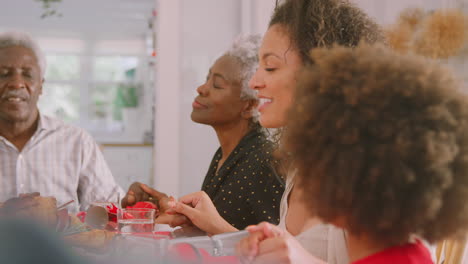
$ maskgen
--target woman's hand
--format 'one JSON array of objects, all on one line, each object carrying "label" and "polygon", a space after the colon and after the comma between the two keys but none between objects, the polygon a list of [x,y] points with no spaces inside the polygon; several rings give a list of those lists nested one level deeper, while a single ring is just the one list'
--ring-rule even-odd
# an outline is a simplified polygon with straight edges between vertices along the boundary
[{"label": "woman's hand", "polygon": [[185,196],[179,199],[179,202],[171,202],[172,210],[177,213],[185,215],[190,220],[192,224],[210,235],[213,235],[228,232],[234,232],[238,230],[232,226],[220,216],[209,196],[204,191],[200,191]]},{"label": "woman's hand", "polygon": [[324,264],[325,262],[313,256],[306,250],[302,246],[294,237],[284,230],[265,222],[258,225],[248,227],[247,230],[251,233],[250,236],[241,240],[237,246],[236,251],[240,258],[242,263],[267,264],[288,264],[292,263],[297,264],[305,263],[314,264]]},{"label": "woman's hand", "polygon": [[172,196],[170,197],[165,197],[160,200],[159,199],[160,211],[158,216],[155,220],[155,224],[166,224],[172,227],[185,226],[193,226],[193,225],[190,221],[185,215],[177,213],[171,208],[175,205],[175,200]]}]

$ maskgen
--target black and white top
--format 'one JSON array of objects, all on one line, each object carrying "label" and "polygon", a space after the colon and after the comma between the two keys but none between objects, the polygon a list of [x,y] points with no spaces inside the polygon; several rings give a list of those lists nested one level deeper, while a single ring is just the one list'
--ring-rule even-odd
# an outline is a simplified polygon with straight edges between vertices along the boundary
[{"label": "black and white top", "polygon": [[225,220],[238,229],[243,229],[249,225],[256,224],[265,221],[275,224],[279,223],[280,202],[284,189],[284,185],[281,178],[277,175],[273,165],[272,150],[273,149],[272,142],[267,139],[259,129],[255,129],[249,133],[242,139],[217,172],[218,163],[222,156],[221,148],[218,149],[213,158],[201,189],[206,192],[212,200],[218,211]]}]

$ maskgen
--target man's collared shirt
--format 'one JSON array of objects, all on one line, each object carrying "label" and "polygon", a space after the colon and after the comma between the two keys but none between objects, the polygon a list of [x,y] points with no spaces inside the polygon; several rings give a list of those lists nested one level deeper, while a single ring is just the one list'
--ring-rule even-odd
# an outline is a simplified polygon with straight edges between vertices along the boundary
[{"label": "man's collared shirt", "polygon": [[24,147],[21,152],[8,140],[0,135],[0,201],[4,201],[21,193],[40,192],[42,196],[53,196],[57,198],[57,205],[62,204],[71,200],[76,201],[68,207],[70,211],[85,210],[94,201],[116,201],[118,197],[122,198],[123,191],[117,184],[110,171],[98,146],[92,137],[82,129],[66,124],[61,121],[40,114],[37,130]]}]

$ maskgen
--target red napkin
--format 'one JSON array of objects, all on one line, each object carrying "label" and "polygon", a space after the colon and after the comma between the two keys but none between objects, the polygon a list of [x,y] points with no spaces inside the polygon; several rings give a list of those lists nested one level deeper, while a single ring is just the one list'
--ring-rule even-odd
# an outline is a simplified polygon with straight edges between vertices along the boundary
[{"label": "red napkin", "polygon": [[85,221],[86,216],[86,212],[84,211],[82,211],[76,214],[76,215],[83,224]]},{"label": "red napkin", "polygon": [[113,222],[116,223],[117,221],[117,212],[118,208],[112,203],[111,202],[111,206],[106,206],[107,212],[108,212],[109,222]]}]

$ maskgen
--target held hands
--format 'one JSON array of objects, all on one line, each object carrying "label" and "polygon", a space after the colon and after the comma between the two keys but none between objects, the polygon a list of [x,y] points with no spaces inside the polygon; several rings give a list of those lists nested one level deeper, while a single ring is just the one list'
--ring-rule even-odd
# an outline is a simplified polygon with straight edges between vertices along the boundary
[{"label": "held hands", "polygon": [[314,264],[326,264],[322,260],[318,259],[305,250],[297,240],[291,235],[287,231],[283,230],[278,227],[265,222],[263,222],[258,225],[246,227],[250,234],[251,235],[240,241],[236,248],[237,255],[239,256],[243,264],[251,263],[258,264],[288,264],[292,263],[297,264],[305,263]]},{"label": "held hands", "polygon": [[153,202],[159,207],[159,215],[154,222],[161,224],[167,224],[173,227],[180,226],[187,228],[193,226],[211,235],[227,232],[233,232],[237,230],[224,220],[219,214],[209,196],[203,191],[192,193],[180,198],[178,202],[172,197],[168,197],[167,195],[136,181],[130,186],[126,196],[121,200],[122,207],[130,206],[141,201],[148,201]]},{"label": "held hands", "polygon": [[209,235],[213,235],[228,232],[233,232],[238,230],[232,226],[220,216],[209,196],[204,191],[199,191],[185,196],[179,199],[179,202],[171,201],[170,203],[172,211],[186,216],[194,226],[204,231]]},{"label": "held hands", "polygon": [[147,201],[155,203],[158,206],[159,214],[155,221],[156,223],[163,224],[167,224],[172,227],[179,226],[186,224],[188,220],[185,216],[171,212],[169,202],[174,200],[174,197],[169,197],[164,193],[158,191],[150,187],[145,184],[138,182],[134,182],[129,188],[125,196],[122,200],[121,204],[123,208],[134,205],[138,202]]},{"label": "held hands", "polygon": [[156,218],[155,223],[160,224],[166,224],[172,227],[183,226],[181,227],[188,226],[192,226],[191,222],[190,221],[187,217],[182,214],[176,213],[172,208],[173,204],[175,203],[175,199],[171,196],[172,197],[168,197],[162,198],[159,202],[160,208],[160,212],[158,217]]}]

